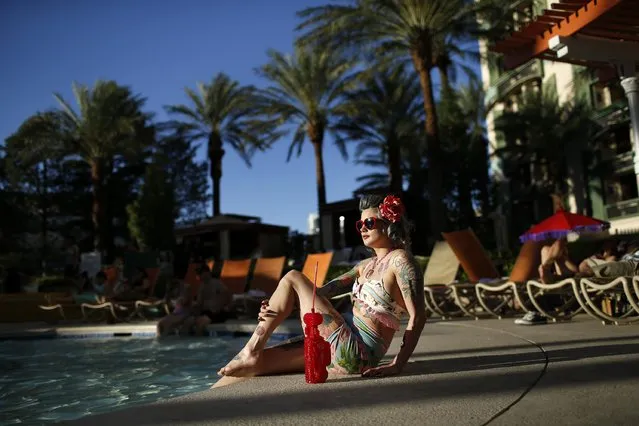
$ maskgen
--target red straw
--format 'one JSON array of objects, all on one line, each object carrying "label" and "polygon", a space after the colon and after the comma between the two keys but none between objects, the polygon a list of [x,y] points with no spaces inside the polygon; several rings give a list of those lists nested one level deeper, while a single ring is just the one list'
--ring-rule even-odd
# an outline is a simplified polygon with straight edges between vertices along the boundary
[{"label": "red straw", "polygon": [[316,264],[314,278],[313,298],[312,303],[312,310],[313,314],[315,312],[314,307],[315,303],[316,291],[317,287],[316,282],[317,284],[318,265],[319,262],[316,262]]}]

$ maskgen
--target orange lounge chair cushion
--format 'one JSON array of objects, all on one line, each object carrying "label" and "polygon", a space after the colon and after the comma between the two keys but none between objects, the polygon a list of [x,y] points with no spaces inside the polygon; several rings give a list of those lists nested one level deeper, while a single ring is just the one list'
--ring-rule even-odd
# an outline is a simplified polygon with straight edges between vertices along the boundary
[{"label": "orange lounge chair cushion", "polygon": [[318,265],[317,272],[317,287],[322,287],[325,283],[327,273],[332,261],[333,252],[323,253],[309,254],[306,259],[303,268],[302,273],[313,282],[315,277],[315,271],[316,265]]},{"label": "orange lounge chair cushion", "polygon": [[220,279],[222,282],[229,290],[233,294],[241,294],[245,292],[249,272],[251,264],[251,259],[247,259],[243,260],[225,260],[220,275]]},{"label": "orange lounge chair cushion", "polygon": [[267,295],[271,295],[276,289],[282,274],[286,259],[283,255],[282,257],[268,258],[258,258],[254,270],[252,279],[250,285],[250,289],[264,291]]}]

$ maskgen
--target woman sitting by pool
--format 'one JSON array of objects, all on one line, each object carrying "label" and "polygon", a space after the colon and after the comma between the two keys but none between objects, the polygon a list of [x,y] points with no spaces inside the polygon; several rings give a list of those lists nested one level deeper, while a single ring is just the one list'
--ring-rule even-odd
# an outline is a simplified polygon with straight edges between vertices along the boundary
[{"label": "woman sitting by pool", "polygon": [[[331,281],[317,290],[316,310],[324,316],[324,322],[319,327],[320,333],[331,345],[331,362],[329,372],[345,374],[361,374],[366,377],[394,375],[400,373],[414,350],[426,321],[423,284],[421,269],[410,253],[409,225],[402,202],[398,197],[370,195],[360,199],[361,220],[356,221],[356,226],[361,235],[364,245],[374,251],[374,256],[361,262],[350,271]],[[286,373],[300,373],[304,371],[304,350],[302,341],[265,349],[266,343],[273,332],[291,313],[297,295],[302,316],[311,310],[313,283],[298,271],[291,271],[283,277],[270,300],[264,301],[259,317],[260,323],[247,343],[237,356],[217,373],[223,376],[214,387],[228,385],[237,377]],[[400,318],[407,313],[409,320],[399,352],[390,363],[380,366],[378,364],[386,352],[396,331],[400,329]],[[342,316],[333,307],[328,298],[352,291],[353,295],[353,312]]]}]

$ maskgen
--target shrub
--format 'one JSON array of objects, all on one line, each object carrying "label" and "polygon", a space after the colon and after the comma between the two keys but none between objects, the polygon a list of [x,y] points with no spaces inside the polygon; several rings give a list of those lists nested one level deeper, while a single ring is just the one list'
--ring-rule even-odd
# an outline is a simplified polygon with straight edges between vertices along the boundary
[{"label": "shrub", "polygon": [[44,277],[39,277],[34,280],[39,292],[43,293],[58,292],[67,292],[73,289],[77,288],[77,284],[71,279],[67,277],[61,276],[46,276]]}]

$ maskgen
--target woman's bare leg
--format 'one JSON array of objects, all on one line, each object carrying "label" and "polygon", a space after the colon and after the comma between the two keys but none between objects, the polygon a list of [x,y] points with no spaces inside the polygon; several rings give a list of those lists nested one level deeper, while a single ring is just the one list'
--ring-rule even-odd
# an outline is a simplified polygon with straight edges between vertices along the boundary
[{"label": "woman's bare leg", "polygon": [[552,255],[556,255],[557,250],[553,250],[553,246],[548,245],[541,248],[541,263],[538,270],[539,276],[542,283],[548,283],[554,280],[554,275],[553,273],[555,268],[554,263],[554,259]]},{"label": "woman's bare leg", "polygon": [[[311,308],[313,293],[313,284],[300,271],[291,271],[284,276],[269,301],[269,309],[274,312],[273,316],[265,317],[256,328],[253,334],[245,346],[232,361],[231,361],[217,373],[226,376],[250,376],[291,372],[291,368],[295,367],[294,371],[303,371],[303,356],[303,351],[275,352],[273,356],[266,356],[265,346],[272,333],[292,312],[295,295],[299,297],[301,314],[309,312]],[[326,298],[316,297],[316,311],[322,313],[324,317],[324,323],[319,327],[321,335],[326,337],[343,324],[343,320]],[[299,358],[301,352],[302,361],[299,365],[293,361]]]}]

